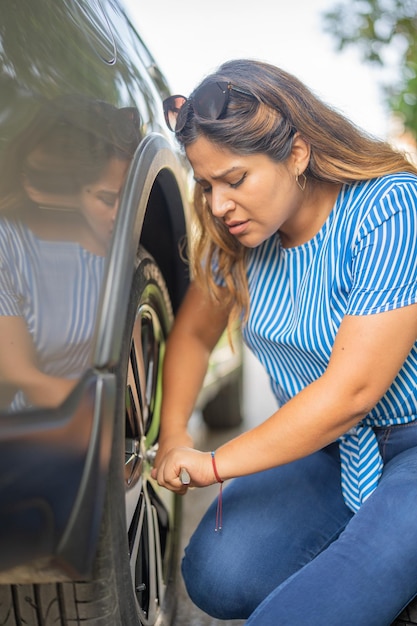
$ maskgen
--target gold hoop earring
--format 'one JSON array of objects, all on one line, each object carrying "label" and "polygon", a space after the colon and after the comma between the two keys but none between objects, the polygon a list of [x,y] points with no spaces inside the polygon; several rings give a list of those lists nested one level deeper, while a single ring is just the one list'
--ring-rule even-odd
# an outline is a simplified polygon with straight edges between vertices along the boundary
[{"label": "gold hoop earring", "polygon": [[[301,190],[302,191],[304,191],[306,186],[307,178],[305,174],[303,173],[299,174],[297,170],[297,172],[295,179],[296,183]],[[300,175],[302,178],[302,180],[300,182],[299,177]]]}]

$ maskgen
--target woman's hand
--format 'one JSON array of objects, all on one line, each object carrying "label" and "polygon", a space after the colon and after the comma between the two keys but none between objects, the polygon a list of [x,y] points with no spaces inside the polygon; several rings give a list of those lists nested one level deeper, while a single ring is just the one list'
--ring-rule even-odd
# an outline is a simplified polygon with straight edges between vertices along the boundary
[{"label": "woman's hand", "polygon": [[[217,482],[214,474],[210,452],[203,452],[190,448],[182,447],[178,447],[170,450],[161,461],[159,465],[152,470],[152,476],[157,479],[159,485],[178,493],[182,494],[186,493],[188,487],[204,487],[213,484]],[[185,486],[181,483],[180,474],[182,469],[186,469],[190,477],[191,481],[189,485]]]},{"label": "woman's hand", "polygon": [[182,447],[193,448],[193,441],[186,428],[178,427],[174,432],[167,434],[161,433],[158,442],[158,448],[153,467],[158,468],[164,458],[172,448]]}]

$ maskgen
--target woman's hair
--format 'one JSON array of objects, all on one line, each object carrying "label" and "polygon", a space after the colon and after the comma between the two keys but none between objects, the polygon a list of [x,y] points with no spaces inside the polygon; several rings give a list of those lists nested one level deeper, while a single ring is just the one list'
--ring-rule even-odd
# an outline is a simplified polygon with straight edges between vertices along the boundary
[{"label": "woman's hair", "polygon": [[[285,161],[290,154],[293,138],[296,131],[310,145],[311,153],[310,161],[305,173],[310,185],[317,181],[338,184],[370,179],[401,171],[417,173],[417,169],[401,154],[393,149],[389,144],[367,135],[342,115],[321,101],[296,77],[272,65],[254,60],[233,60],[225,63],[214,73],[206,77],[194,91],[180,113],[186,125],[175,135],[184,149],[202,135],[211,141],[240,155],[265,154],[278,163]],[[216,300],[224,302],[224,290],[219,285],[227,285],[233,318],[248,312],[248,292],[244,259],[245,248],[210,211],[199,185],[195,188],[195,215],[197,219],[192,245],[191,263],[195,279],[206,286]],[[251,94],[253,98],[232,88],[226,113],[220,119],[211,120],[198,117],[193,110],[193,94],[202,86],[216,81],[225,81]]]},{"label": "woman's hair", "polygon": [[109,103],[76,95],[71,95],[42,102],[29,125],[8,143],[2,155],[0,187],[0,211],[11,217],[17,217],[30,203],[24,189],[23,180],[39,191],[48,194],[70,195],[79,192],[84,185],[93,183],[98,180],[104,168],[112,158],[130,161],[140,140],[139,119],[137,110],[133,108],[119,109]]}]

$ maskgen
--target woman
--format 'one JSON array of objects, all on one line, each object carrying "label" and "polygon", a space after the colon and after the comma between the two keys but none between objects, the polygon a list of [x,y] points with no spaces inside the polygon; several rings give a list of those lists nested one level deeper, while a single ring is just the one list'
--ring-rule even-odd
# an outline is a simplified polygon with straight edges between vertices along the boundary
[{"label": "woman", "polygon": [[29,126],[9,142],[3,155],[0,188],[0,392],[2,406],[13,412],[31,406],[57,406],[66,398],[90,363],[91,344],[105,263],[116,216],[120,191],[139,139],[139,128],[136,109],[118,109],[109,103],[74,95],[43,102]]},{"label": "woman", "polygon": [[[177,318],[166,352],[160,449],[154,473],[161,485],[184,494],[188,485],[200,487],[234,478],[224,492],[222,530],[214,533],[217,506],[217,529],[221,524],[221,498],[212,505],[192,537],[183,562],[183,575],[190,596],[203,610],[220,619],[248,618],[249,626],[295,625],[382,626],[390,624],[417,592],[417,349],[417,172],[415,166],[387,145],[366,135],[318,99],[293,76],[262,62],[239,60],[226,63],[197,87],[188,100],[177,95],[165,102],[165,115],[192,165],[196,182],[197,233],[193,253],[194,279]],[[269,419],[210,453],[193,450],[186,428],[212,349],[223,330],[239,316],[244,340],[266,368],[280,407]]]}]

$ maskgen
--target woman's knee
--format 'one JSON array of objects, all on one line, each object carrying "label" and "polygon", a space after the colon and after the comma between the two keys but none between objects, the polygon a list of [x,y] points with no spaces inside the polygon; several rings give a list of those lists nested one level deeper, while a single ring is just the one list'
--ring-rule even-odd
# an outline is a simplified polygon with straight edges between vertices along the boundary
[{"label": "woman's knee", "polygon": [[[207,551],[202,549],[201,544],[191,542],[186,549],[182,564],[182,573],[186,589],[191,599],[201,610],[218,619],[243,619],[247,618],[260,601],[255,601],[250,589],[251,574],[239,562],[239,553],[235,551],[232,557],[228,549],[226,556],[221,549],[212,550],[206,545]],[[240,553],[245,552],[245,548],[240,545]],[[223,543],[220,538],[219,544]]]},{"label": "woman's knee", "polygon": [[[267,593],[268,581],[263,578],[258,566],[267,560],[268,546],[264,545],[259,553],[259,539],[254,529],[252,513],[252,524],[245,522],[245,512],[233,505],[232,501],[226,496],[224,505],[226,514],[222,531],[215,532],[215,503],[210,507],[191,538],[182,562],[182,575],[189,596],[198,607],[207,613],[219,619],[246,619]],[[249,525],[252,531],[247,533]],[[250,514],[246,509],[246,515]]]},{"label": "woman's knee", "polygon": [[[215,533],[216,501],[207,511],[191,539],[186,550],[182,566],[183,577],[188,593],[195,604],[209,614],[221,619],[246,618],[265,597],[272,590],[306,563],[336,536],[348,521],[349,516],[340,493],[340,479],[327,487],[332,497],[331,516],[324,507],[317,504],[316,490],[312,488],[312,472],[306,471],[305,465],[313,464],[321,479],[331,462],[324,454],[323,459],[317,457],[255,475],[234,480],[224,491],[223,508],[223,530]],[[294,474],[298,478],[301,494],[297,497],[293,492]],[[323,480],[316,480],[323,492]],[[330,472],[326,471],[325,476],[328,481]],[[342,509],[337,516],[336,509]]]}]

